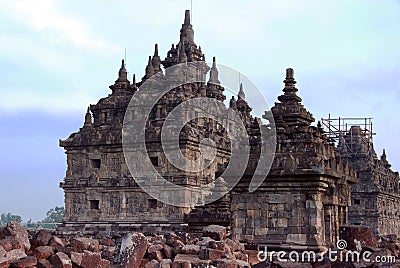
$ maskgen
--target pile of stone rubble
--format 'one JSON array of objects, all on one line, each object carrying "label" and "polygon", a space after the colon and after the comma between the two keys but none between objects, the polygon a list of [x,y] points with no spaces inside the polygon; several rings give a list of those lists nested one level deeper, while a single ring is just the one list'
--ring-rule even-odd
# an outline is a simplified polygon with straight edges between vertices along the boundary
[{"label": "pile of stone rubble", "polygon": [[71,238],[70,241],[57,237],[47,230],[41,230],[32,234],[16,222],[11,222],[5,227],[0,227],[0,268],[13,267],[27,267],[31,268],[36,267],[40,268],[59,267],[83,267],[92,268],[96,267],[101,268],[106,267],[110,267],[110,261],[102,257],[101,251],[109,247],[99,240],[80,237]]},{"label": "pile of stone rubble", "polygon": [[[226,228],[219,226],[211,226],[205,227],[202,234],[194,235],[169,233],[161,235],[137,233],[128,233],[124,235],[109,237],[105,234],[100,234],[92,238],[76,236],[68,238],[57,237],[54,233],[48,230],[41,230],[37,232],[30,232],[17,223],[11,222],[5,227],[0,227],[0,268],[12,267],[63,268],[73,267],[94,268],[121,267],[169,268],[204,267],[250,267],[249,258],[244,246],[226,237]],[[256,257],[257,251],[252,251],[254,256],[252,262],[257,263]]]},{"label": "pile of stone rubble", "polygon": [[349,261],[345,262],[324,260],[320,262],[306,263],[281,262],[274,258],[272,262],[260,262],[258,245],[246,245],[236,242],[228,237],[225,227],[214,225],[204,227],[203,232],[194,234],[184,233],[145,234],[137,232],[110,235],[105,233],[100,233],[93,237],[84,237],[77,235],[65,238],[58,237],[51,230],[29,231],[17,223],[11,222],[5,227],[0,227],[0,268],[16,267],[41,268],[111,268],[115,267],[134,268],[189,268],[193,267],[242,268],[250,267],[259,268],[291,267],[306,268],[366,267],[400,267],[400,240],[395,236],[373,237],[368,227],[347,227],[341,230],[341,238],[348,242],[348,248],[343,251],[351,250],[363,252],[367,250],[372,253],[371,259],[377,256],[396,256],[396,263],[381,264]]}]

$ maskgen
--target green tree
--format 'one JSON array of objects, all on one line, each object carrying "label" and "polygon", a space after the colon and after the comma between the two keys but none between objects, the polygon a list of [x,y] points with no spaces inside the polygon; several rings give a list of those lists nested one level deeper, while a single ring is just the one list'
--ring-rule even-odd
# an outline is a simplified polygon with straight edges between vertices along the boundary
[{"label": "green tree", "polygon": [[62,222],[65,212],[65,211],[64,207],[58,207],[56,206],[55,208],[51,208],[46,214],[46,217],[41,221],[44,223],[58,223]]},{"label": "green tree", "polygon": [[0,217],[0,225],[4,226],[9,222],[14,221],[20,223],[22,222],[22,220],[21,216],[12,214],[10,213],[2,213]]}]

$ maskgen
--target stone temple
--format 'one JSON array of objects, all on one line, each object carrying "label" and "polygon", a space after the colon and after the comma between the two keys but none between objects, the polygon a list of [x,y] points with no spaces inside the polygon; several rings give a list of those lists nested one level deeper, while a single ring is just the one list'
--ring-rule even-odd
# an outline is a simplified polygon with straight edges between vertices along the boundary
[{"label": "stone temple", "polygon": [[339,142],[338,149],[343,159],[345,159],[349,162],[350,166],[357,170],[359,183],[352,187],[352,204],[349,211],[350,223],[356,225],[365,225],[371,227],[372,231],[377,234],[395,234],[400,235],[400,208],[398,204],[400,200],[399,183],[399,173],[391,170],[391,166],[387,160],[385,150],[383,150],[383,153],[379,159],[374,151],[373,144],[363,134],[363,130],[358,126],[352,126]]},{"label": "stone temple", "polygon": [[[256,191],[249,193],[249,183],[260,156],[260,130],[265,127],[260,119],[253,117],[242,86],[238,86],[238,96],[229,100],[229,107],[239,114],[249,138],[251,150],[250,160],[244,174],[237,185],[226,195],[210,204],[191,207],[179,207],[165,204],[147,194],[138,185],[128,169],[122,147],[122,131],[125,113],[132,97],[144,82],[156,74],[163,75],[164,69],[180,63],[205,62],[205,57],[200,46],[194,42],[194,34],[190,19],[190,12],[186,11],[178,43],[172,46],[164,60],[159,57],[156,43],[153,56],[150,56],[141,82],[129,81],[123,60],[116,81],[110,88],[112,93],[87,108],[83,126],[79,131],[60,141],[60,146],[65,149],[67,157],[67,169],[65,178],[59,186],[64,190],[66,214],[60,231],[64,233],[79,232],[89,234],[100,232],[149,231],[197,231],[205,225],[215,224],[226,226],[234,238],[243,242],[266,245],[270,248],[286,248],[321,251],[339,240],[339,227],[351,224],[370,226],[376,234],[400,233],[400,209],[399,174],[391,170],[385,154],[378,160],[371,143],[363,144],[363,130],[355,126],[341,136],[337,145],[331,141],[319,122],[314,126],[314,117],[301,103],[292,68],[286,70],[283,92],[269,112],[273,115],[276,132],[276,142],[275,157],[267,177]],[[219,176],[231,158],[230,141],[224,128],[212,119],[200,118],[189,122],[179,134],[179,144],[182,153],[186,158],[196,159],[200,153],[201,141],[206,138],[213,140],[216,147],[216,156],[205,170],[198,172],[182,171],[170,164],[163,153],[160,143],[160,131],[167,115],[180,103],[198,97],[207,97],[223,102],[226,97],[220,83],[214,57],[214,63],[210,68],[205,64],[201,75],[208,76],[208,81],[186,84],[173,89],[162,97],[153,108],[146,125],[146,146],[149,159],[158,172],[173,183],[194,188],[214,180],[216,187],[225,187]]]}]

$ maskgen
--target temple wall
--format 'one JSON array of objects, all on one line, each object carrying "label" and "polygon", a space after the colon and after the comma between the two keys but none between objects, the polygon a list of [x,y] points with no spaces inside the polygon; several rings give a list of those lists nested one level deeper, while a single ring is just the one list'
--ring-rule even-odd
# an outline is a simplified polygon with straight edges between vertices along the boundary
[{"label": "temple wall", "polygon": [[307,248],[313,250],[322,250],[326,246],[334,244],[339,238],[339,225],[347,225],[347,211],[350,200],[350,191],[347,186],[347,192],[333,192],[339,186],[332,183],[332,188],[321,187],[327,180],[323,177],[314,176],[308,180],[304,179],[283,177],[267,178],[261,187],[253,193],[249,193],[245,187],[237,187],[231,192],[232,235],[243,242],[253,242],[267,245],[272,248],[289,247],[303,250]]}]

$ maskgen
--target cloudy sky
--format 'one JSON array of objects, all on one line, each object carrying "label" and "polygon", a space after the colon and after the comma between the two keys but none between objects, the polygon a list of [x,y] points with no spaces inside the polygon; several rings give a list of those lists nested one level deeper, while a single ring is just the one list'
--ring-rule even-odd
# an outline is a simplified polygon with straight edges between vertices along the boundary
[{"label": "cloudy sky", "polygon": [[[172,43],[177,43],[185,9],[191,8],[190,0],[119,1],[31,0],[0,0],[0,63],[1,77],[0,120],[1,126],[0,153],[0,213],[8,211],[22,215],[24,220],[41,220],[49,208],[63,204],[63,192],[57,187],[65,174],[66,163],[63,149],[58,147],[58,139],[64,139],[82,126],[85,108],[111,92],[107,87],[114,82],[125,50],[129,75],[135,73],[142,78],[148,55],[153,53],[154,43],[158,43],[161,56],[165,57]],[[361,0],[332,1],[294,0],[259,1],[193,0],[192,19],[196,43],[200,45],[208,61],[215,55],[218,62],[239,70],[255,82],[265,95],[268,102],[273,104],[281,93],[285,67],[294,67],[300,95],[306,107],[317,120],[330,114],[334,117],[373,117],[375,148],[379,155],[383,148],[387,149],[388,158],[395,170],[400,170],[400,129],[398,117],[400,112],[400,0],[369,1]]]}]

